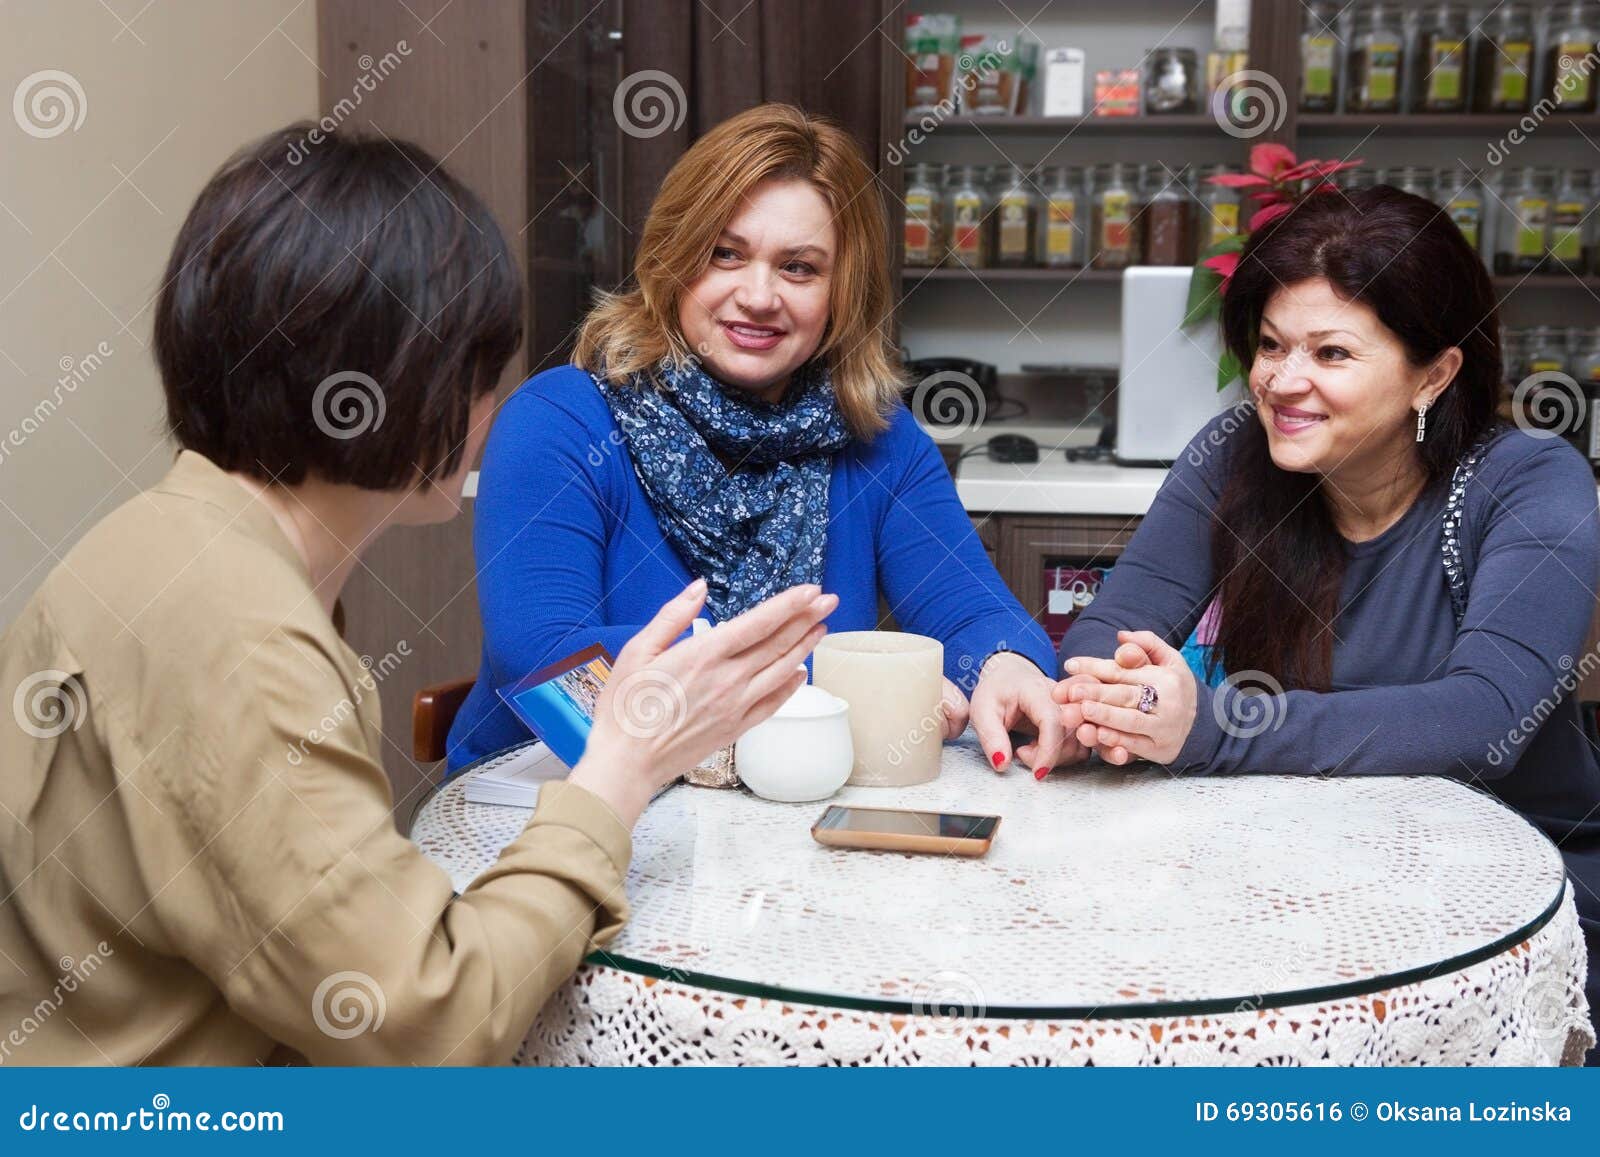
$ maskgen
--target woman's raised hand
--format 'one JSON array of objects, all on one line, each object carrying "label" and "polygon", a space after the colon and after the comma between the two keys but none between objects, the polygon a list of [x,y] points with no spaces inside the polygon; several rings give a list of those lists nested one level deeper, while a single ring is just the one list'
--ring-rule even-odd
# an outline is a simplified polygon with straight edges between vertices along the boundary
[{"label": "woman's raised hand", "polygon": [[623,649],[597,705],[585,753],[568,779],[603,798],[630,828],[654,792],[773,713],[806,679],[803,660],[827,633],[821,621],[837,607],[838,598],[811,584],[792,588],[699,636],[676,642],[705,604],[705,584],[699,579],[670,601]]},{"label": "woman's raised hand", "polygon": [[[1191,731],[1196,713],[1197,691],[1195,676],[1180,653],[1151,631],[1118,631],[1119,646],[1113,660],[1079,657],[1068,659],[1064,667],[1070,678],[1056,685],[1054,696],[1058,703],[1078,705],[1084,721],[1077,727],[1077,740],[1098,749],[1109,763],[1124,764],[1137,757],[1164,764],[1174,761]],[[1147,686],[1154,694],[1148,711],[1139,710]]]}]

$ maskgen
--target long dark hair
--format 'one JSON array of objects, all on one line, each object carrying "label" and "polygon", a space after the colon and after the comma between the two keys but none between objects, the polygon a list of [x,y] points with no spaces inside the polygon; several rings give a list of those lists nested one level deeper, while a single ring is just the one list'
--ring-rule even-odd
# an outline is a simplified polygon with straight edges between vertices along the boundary
[{"label": "long dark hair", "polygon": [[[1415,447],[1429,485],[1450,474],[1461,454],[1493,424],[1502,373],[1496,302],[1484,265],[1449,217],[1435,204],[1388,186],[1317,194],[1253,234],[1230,281],[1221,312],[1224,340],[1249,373],[1263,311],[1276,290],[1310,279],[1325,278],[1342,298],[1368,305],[1403,344],[1411,365],[1423,367],[1452,346],[1461,348],[1464,361],[1454,380],[1427,409],[1427,439]],[[1287,687],[1329,690],[1336,619],[1346,563],[1345,541],[1337,531],[1316,474],[1284,471],[1273,463],[1261,422],[1251,420],[1230,439],[1230,465],[1212,524],[1212,554],[1220,586],[1218,650],[1229,672],[1259,671]]]}]

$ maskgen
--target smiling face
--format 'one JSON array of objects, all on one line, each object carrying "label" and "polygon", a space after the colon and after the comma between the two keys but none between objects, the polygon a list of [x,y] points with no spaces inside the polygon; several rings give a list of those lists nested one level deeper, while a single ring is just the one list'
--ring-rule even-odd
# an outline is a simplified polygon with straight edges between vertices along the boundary
[{"label": "smiling face", "polygon": [[705,269],[680,297],[677,317],[684,337],[710,374],[726,384],[743,388],[770,402],[780,399],[792,373],[814,355],[827,328],[836,239],[828,204],[816,187],[802,179],[775,179],[758,184],[723,228]]},{"label": "smiling face", "polygon": [[1414,458],[1415,409],[1424,402],[1431,402],[1449,383],[1460,363],[1459,351],[1448,350],[1429,367],[1414,366],[1403,344],[1367,304],[1345,300],[1326,279],[1312,279],[1277,290],[1269,299],[1262,317],[1257,352],[1248,378],[1274,463],[1283,470],[1355,477]]}]

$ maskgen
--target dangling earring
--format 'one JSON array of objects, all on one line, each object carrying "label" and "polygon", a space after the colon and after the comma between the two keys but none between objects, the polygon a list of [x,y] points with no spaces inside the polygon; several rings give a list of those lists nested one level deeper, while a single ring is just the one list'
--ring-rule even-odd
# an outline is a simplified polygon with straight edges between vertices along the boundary
[{"label": "dangling earring", "polygon": [[1425,433],[1425,417],[1428,407],[1428,403],[1424,402],[1417,410],[1417,418],[1415,442],[1420,443],[1424,441]]}]

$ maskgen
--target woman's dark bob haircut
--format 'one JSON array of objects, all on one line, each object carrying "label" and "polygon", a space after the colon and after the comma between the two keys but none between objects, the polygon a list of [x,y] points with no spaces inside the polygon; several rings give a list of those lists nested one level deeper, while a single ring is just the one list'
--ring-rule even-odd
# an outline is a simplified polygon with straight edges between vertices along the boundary
[{"label": "woman's dark bob haircut", "polygon": [[293,486],[309,477],[376,490],[395,490],[449,476],[460,466],[472,402],[492,390],[522,340],[521,275],[499,228],[480,199],[413,143],[339,132],[308,146],[309,121],[276,131],[233,156],[208,182],[178,233],[154,320],[155,354],[163,381],[170,430],[180,445],[202,454],[223,469]]}]

